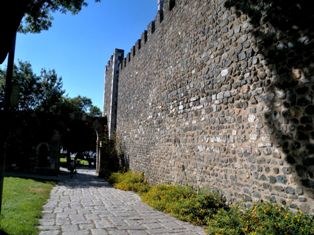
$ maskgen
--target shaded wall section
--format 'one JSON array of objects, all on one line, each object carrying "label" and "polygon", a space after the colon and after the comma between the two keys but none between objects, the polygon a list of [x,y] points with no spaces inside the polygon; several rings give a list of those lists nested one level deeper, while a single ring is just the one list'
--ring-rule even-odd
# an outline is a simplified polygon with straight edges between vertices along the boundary
[{"label": "shaded wall section", "polygon": [[[267,16],[269,8],[276,7],[272,1],[260,1],[260,5],[251,3],[251,10],[242,9],[245,4],[240,5],[235,1],[212,0],[208,1],[167,0],[153,22],[149,24],[147,28],[123,61],[119,73],[117,120],[117,135],[120,139],[132,170],[143,171],[151,182],[171,182],[192,185],[196,187],[210,187],[223,192],[229,201],[242,200],[249,204],[257,200],[265,200],[287,205],[292,208],[299,207],[305,211],[314,213],[313,148],[313,92],[314,86],[313,67],[313,31],[310,24],[286,21],[294,27],[296,35],[292,37],[291,31],[279,27],[280,24]],[[301,0],[299,6],[293,5],[282,9],[283,18],[281,23],[291,16],[289,12],[295,7],[306,7]],[[306,20],[313,18],[313,13],[307,12]],[[301,18],[304,12],[293,11]],[[105,110],[109,110],[106,102]]]}]

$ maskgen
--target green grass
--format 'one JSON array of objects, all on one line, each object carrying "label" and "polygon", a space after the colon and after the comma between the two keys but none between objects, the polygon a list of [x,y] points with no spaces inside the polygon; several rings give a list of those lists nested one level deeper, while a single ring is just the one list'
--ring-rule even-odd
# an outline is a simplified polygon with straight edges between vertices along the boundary
[{"label": "green grass", "polygon": [[50,192],[55,183],[51,182],[41,182],[30,179],[26,179],[10,177],[6,177],[4,181],[3,195],[2,214],[1,212],[0,230],[1,230],[11,235],[31,235],[38,234],[38,221],[41,216],[42,207],[49,197]]},{"label": "green grass", "polygon": [[[79,159],[78,158],[77,163],[80,165],[85,166],[89,166],[89,162],[87,160]],[[67,158],[65,157],[61,157],[63,158],[59,158],[59,162],[64,165],[65,164],[67,164]]]},{"label": "green grass", "polygon": [[79,159],[78,161],[78,165],[79,164],[83,166],[89,166],[89,162],[87,160]]}]

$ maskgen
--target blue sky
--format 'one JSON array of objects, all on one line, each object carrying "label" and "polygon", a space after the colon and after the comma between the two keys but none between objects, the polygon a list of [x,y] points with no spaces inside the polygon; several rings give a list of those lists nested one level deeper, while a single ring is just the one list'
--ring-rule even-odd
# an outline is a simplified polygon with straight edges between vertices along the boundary
[{"label": "blue sky", "polygon": [[39,74],[41,68],[51,69],[55,69],[58,75],[62,77],[63,81],[63,87],[70,98],[79,95],[88,97],[92,99],[94,105],[98,106],[102,111],[103,107],[104,75],[105,65],[116,47],[123,49],[128,53],[142,33],[147,27],[150,21],[154,19],[157,11],[157,0],[103,0],[99,3],[89,0],[89,5],[76,15],[55,13],[54,18],[53,25],[48,31],[44,31],[39,34],[18,34],[16,48],[15,60],[29,61],[32,65],[35,73]]}]

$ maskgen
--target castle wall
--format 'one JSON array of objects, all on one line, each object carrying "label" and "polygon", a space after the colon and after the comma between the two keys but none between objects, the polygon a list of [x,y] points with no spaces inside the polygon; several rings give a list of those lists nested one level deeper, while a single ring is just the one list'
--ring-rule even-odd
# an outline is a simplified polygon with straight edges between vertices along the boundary
[{"label": "castle wall", "polygon": [[[249,204],[257,200],[265,200],[300,208],[305,211],[314,212],[313,191],[314,187],[313,172],[314,154],[313,135],[313,65],[313,45],[309,42],[298,42],[301,29],[288,33],[273,21],[268,22],[262,17],[257,21],[252,14],[231,1],[226,5],[224,0],[199,1],[177,0],[171,2],[171,11],[168,0],[164,2],[164,14],[157,14],[155,21],[151,23],[127,56],[120,68],[117,119],[117,134],[121,141],[132,170],[144,172],[149,181],[156,183],[168,182],[191,185],[195,187],[208,187],[221,191],[229,201],[243,200]],[[314,35],[307,33],[310,39]],[[106,110],[108,109],[106,96]]]}]

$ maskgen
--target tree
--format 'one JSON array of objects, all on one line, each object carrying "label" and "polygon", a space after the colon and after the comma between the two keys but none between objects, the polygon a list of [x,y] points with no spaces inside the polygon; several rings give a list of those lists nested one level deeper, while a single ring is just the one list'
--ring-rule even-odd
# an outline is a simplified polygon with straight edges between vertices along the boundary
[{"label": "tree", "polygon": [[70,98],[68,99],[68,103],[69,101],[73,106],[74,107],[81,112],[82,112],[86,113],[89,109],[92,104],[92,103],[91,99],[90,99],[86,97],[80,96],[76,96],[78,97]]},{"label": "tree", "polygon": [[37,98],[40,93],[39,89],[40,83],[40,77],[35,74],[32,69],[31,64],[27,62],[23,62],[19,61],[18,66],[16,65],[14,66],[13,81],[13,91],[12,96],[15,97],[15,105],[17,110],[31,110],[38,106],[39,101]]},{"label": "tree", "polygon": [[100,117],[102,114],[101,110],[96,106],[92,105],[91,106],[89,110],[89,115],[93,117]]},{"label": "tree", "polygon": [[[14,65],[13,80],[13,91],[11,99],[14,105],[13,110],[20,111],[36,111],[53,112],[56,110],[56,106],[61,103],[65,91],[62,88],[62,78],[58,76],[54,70],[50,70],[42,69],[40,75],[37,75],[33,72],[31,64],[28,62],[23,62],[19,61],[18,65]],[[5,72],[0,69],[0,110],[3,110],[4,90]]]},{"label": "tree", "polygon": [[[14,65],[13,80],[13,89],[14,91],[11,100],[15,100],[13,110],[18,111],[35,111],[58,114],[58,115],[65,114],[67,115],[72,114],[82,118],[83,115],[87,115],[93,117],[97,117],[101,116],[101,111],[98,107],[94,106],[90,98],[83,96],[79,96],[71,98],[66,96],[63,88],[62,77],[58,76],[55,70],[42,69],[40,75],[38,75],[33,72],[31,64],[28,62],[19,61],[17,65]],[[5,71],[0,69],[0,110],[3,110],[5,75]]]},{"label": "tree", "polygon": [[43,69],[42,68],[40,77],[41,77],[39,89],[40,92],[38,98],[39,102],[37,108],[36,106],[36,110],[42,111],[45,112],[52,112],[52,113],[56,111],[58,105],[63,101],[62,98],[65,92],[62,88],[63,84],[62,82],[62,78],[57,75],[55,71],[56,70],[49,70]]},{"label": "tree", "polygon": [[91,99],[83,96],[76,96],[78,97],[71,98],[67,98],[66,102],[68,102],[68,105],[72,106],[72,110],[77,112],[86,114],[91,117],[98,117],[102,115],[101,111],[98,107],[93,105]]}]

